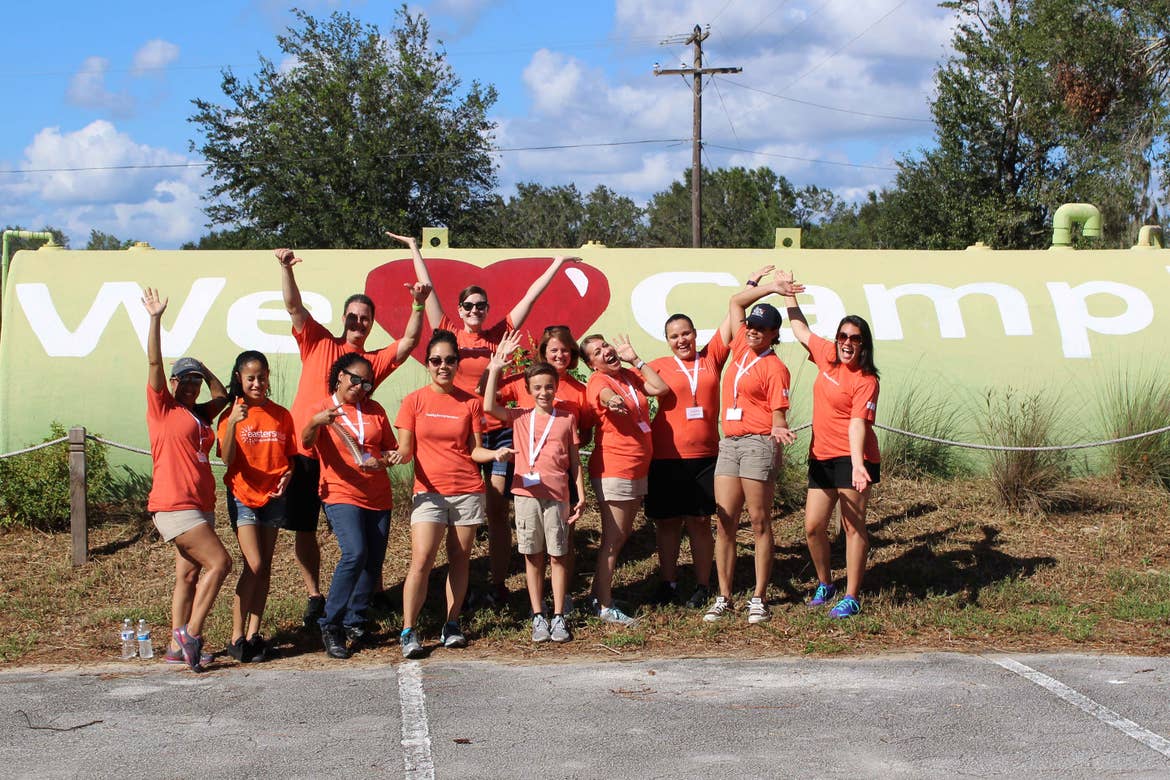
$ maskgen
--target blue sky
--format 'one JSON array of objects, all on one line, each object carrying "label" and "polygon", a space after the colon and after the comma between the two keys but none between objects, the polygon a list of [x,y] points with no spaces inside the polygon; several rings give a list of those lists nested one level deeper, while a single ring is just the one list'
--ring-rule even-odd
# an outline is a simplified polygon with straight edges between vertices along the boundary
[{"label": "blue sky", "polygon": [[[504,151],[497,156],[501,192],[509,193],[519,181],[576,185],[585,192],[602,183],[641,202],[679,178],[690,162],[690,140],[691,128],[691,87],[678,76],[653,76],[654,62],[668,68],[691,62],[690,47],[659,42],[684,36],[697,24],[710,26],[704,64],[743,67],[744,73],[720,77],[704,91],[705,167],[769,166],[799,185],[818,184],[852,199],[891,182],[896,158],[932,143],[929,103],[934,68],[947,54],[954,18],[930,0],[588,0],[582,3],[475,0],[434,0],[409,6],[426,14],[460,78],[494,84],[498,90],[496,143],[501,149],[656,140],[652,143],[540,151]],[[66,0],[46,6],[18,3],[5,11],[6,48],[0,83],[7,102],[0,134],[0,221],[29,228],[61,227],[79,248],[93,229],[170,248],[206,233],[201,197],[207,184],[189,143],[198,129],[188,123],[194,97],[221,102],[220,71],[229,66],[239,77],[250,77],[261,55],[280,61],[275,35],[291,23],[290,6],[272,1],[183,3],[131,2],[83,3]],[[341,8],[386,30],[398,3],[306,0],[298,6],[319,16]]]}]

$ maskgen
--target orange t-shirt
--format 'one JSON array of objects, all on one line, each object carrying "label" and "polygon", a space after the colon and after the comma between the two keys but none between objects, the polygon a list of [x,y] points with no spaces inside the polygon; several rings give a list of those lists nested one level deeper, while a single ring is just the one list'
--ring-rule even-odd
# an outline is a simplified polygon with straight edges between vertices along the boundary
[{"label": "orange t-shirt", "polygon": [[[872,424],[875,420],[879,388],[878,378],[840,363],[834,363],[837,355],[835,343],[812,333],[809,343],[809,360],[817,365],[818,373],[813,385],[812,437],[810,444],[810,458],[821,460],[851,456],[848,433],[850,420],[856,418],[863,419]],[[881,462],[876,434],[871,425],[867,425],[863,454],[864,460],[874,463]]]},{"label": "orange t-shirt", "polygon": [[[342,431],[350,437],[361,451],[375,457],[380,457],[383,451],[397,449],[398,444],[383,406],[368,398],[359,405],[343,404],[339,410],[345,414],[329,425],[319,429],[313,452],[320,462],[319,495],[323,502],[333,504],[348,504],[375,510],[386,510],[392,507],[392,493],[390,480],[386,470],[364,471],[357,466],[355,454],[351,450]],[[310,409],[310,417],[320,411],[338,406],[338,401],[330,396]]]},{"label": "orange t-shirt", "polygon": [[[491,358],[507,331],[514,329],[510,315],[490,328],[474,332],[468,331],[461,321],[454,321],[444,315],[438,327],[453,332],[456,337],[460,359],[454,382],[455,386],[475,395],[476,388],[488,367]],[[491,431],[506,427],[504,423],[489,415],[483,421],[484,431]]]},{"label": "orange t-shirt", "polygon": [[[557,410],[572,414],[576,418],[579,442],[585,435],[596,423],[595,415],[586,400],[586,385],[571,375],[560,376],[554,398],[554,405]],[[525,376],[522,374],[508,378],[501,384],[497,393],[497,399],[502,405],[513,401],[517,407],[528,409],[535,407],[535,401],[528,389]]]},{"label": "orange t-shirt", "polygon": [[[741,326],[731,342],[731,358],[722,381],[722,423],[724,436],[765,435],[772,433],[772,411],[789,409],[790,372],[781,359],[770,349],[761,358],[746,343],[746,326]],[[726,411],[731,408],[742,409],[742,419],[729,420]],[[738,397],[735,391],[738,376]]]},{"label": "orange t-shirt", "polygon": [[[302,366],[297,391],[291,406],[291,411],[296,434],[294,438],[298,453],[311,457],[316,457],[302,446],[300,435],[315,412],[319,402],[329,395],[328,378],[329,371],[335,361],[344,354],[357,351],[342,337],[335,337],[309,315],[301,331],[293,329],[292,333],[299,347]],[[373,369],[373,383],[375,388],[400,365],[396,360],[397,346],[393,344],[375,351],[360,351],[361,355],[371,362]]]},{"label": "orange t-shirt", "polygon": [[[224,484],[241,504],[256,509],[268,503],[282,476],[289,468],[289,458],[297,453],[295,428],[289,411],[275,402],[269,401],[259,405],[249,405],[247,417],[235,426],[236,455],[224,476]],[[218,422],[217,452],[221,453],[220,445],[226,433],[229,415],[233,409],[229,406]]]},{"label": "orange t-shirt", "polygon": [[[533,429],[533,408],[511,408],[507,410],[512,419],[514,434],[512,447],[517,450],[512,488],[512,494],[567,503],[569,499],[568,475],[571,459],[572,446],[577,443],[576,421],[574,416],[554,406],[555,417],[537,412]],[[540,482],[524,487],[524,475],[534,471],[540,475]],[[537,457],[532,459],[533,447],[539,447]],[[546,426],[551,426],[545,436]]]},{"label": "orange t-shirt", "polygon": [[407,395],[403,400],[394,424],[399,429],[412,431],[415,439],[414,468],[414,493],[436,493],[447,496],[486,492],[478,465],[470,457],[471,435],[482,432],[482,402],[478,396],[455,387],[450,393],[438,393],[433,386],[426,386]]},{"label": "orange t-shirt", "polygon": [[[647,477],[652,448],[649,427],[649,408],[642,376],[623,367],[615,377],[596,370],[590,377],[586,387],[588,405],[598,417],[594,449],[589,459],[589,473],[591,478],[612,478],[641,479]],[[600,401],[600,393],[605,387],[620,394],[626,402],[627,414],[620,414],[609,411]],[[643,431],[638,423],[647,426]]]},{"label": "orange t-shirt", "polygon": [[215,435],[211,426],[198,418],[194,412],[178,404],[167,386],[157,391],[148,385],[146,417],[153,465],[152,486],[148,499],[147,509],[152,513],[184,510],[215,511],[215,480],[210,468],[208,454],[215,440]]},{"label": "orange t-shirt", "polygon": [[[670,388],[672,393],[659,397],[658,410],[651,425],[654,459],[677,459],[715,457],[718,453],[719,393],[720,373],[730,351],[717,330],[715,335],[694,360],[685,363],[673,355],[652,360],[650,364]],[[688,418],[688,408],[701,408],[702,418],[692,416]],[[697,383],[693,394],[691,380]]]}]

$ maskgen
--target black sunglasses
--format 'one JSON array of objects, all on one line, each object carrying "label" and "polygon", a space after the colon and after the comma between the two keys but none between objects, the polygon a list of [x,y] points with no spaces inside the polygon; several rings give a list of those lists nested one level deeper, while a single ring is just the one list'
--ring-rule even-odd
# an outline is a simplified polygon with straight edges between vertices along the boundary
[{"label": "black sunglasses", "polygon": [[856,345],[861,345],[863,342],[863,337],[859,334],[846,334],[842,332],[836,333],[836,341],[841,344],[850,343]]},{"label": "black sunglasses", "polygon": [[360,386],[362,390],[368,393],[373,389],[373,383],[360,376],[342,368],[340,372],[346,374],[349,378],[351,386]]},{"label": "black sunglasses", "polygon": [[434,356],[427,357],[428,364],[434,367],[438,367],[442,365],[452,366],[457,364],[460,359],[456,356],[449,355],[444,357]]},{"label": "black sunglasses", "polygon": [[460,305],[465,312],[471,312],[473,309],[480,312],[485,312],[488,308],[488,301],[469,302],[465,301]]}]

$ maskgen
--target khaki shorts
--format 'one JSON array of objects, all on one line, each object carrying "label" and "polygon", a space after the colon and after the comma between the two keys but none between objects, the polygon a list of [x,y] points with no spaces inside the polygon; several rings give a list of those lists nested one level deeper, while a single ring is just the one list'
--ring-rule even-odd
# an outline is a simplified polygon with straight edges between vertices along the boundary
[{"label": "khaki shorts", "polygon": [[550,556],[559,557],[566,555],[568,550],[568,507],[567,503],[552,499],[536,498],[520,495],[514,495],[514,508],[518,551],[525,555],[547,552]]},{"label": "khaki shorts", "polygon": [[418,493],[413,496],[413,508],[411,514],[411,524],[424,522],[441,524],[451,526],[470,526],[482,524],[486,521],[485,493],[475,493],[446,496],[435,493]]},{"label": "khaki shorts", "polygon": [[153,523],[165,542],[169,542],[186,532],[204,523],[214,528],[215,516],[213,512],[204,512],[200,510],[187,509],[174,511],[157,512],[152,515]]},{"label": "khaki shorts", "polygon": [[647,494],[648,478],[636,479],[631,479],[611,477],[607,478],[591,478],[591,483],[598,501],[616,501],[639,500]]},{"label": "khaki shorts", "polygon": [[752,434],[725,438],[719,442],[719,450],[715,468],[715,476],[730,476],[771,483],[776,477],[782,453],[770,436]]}]

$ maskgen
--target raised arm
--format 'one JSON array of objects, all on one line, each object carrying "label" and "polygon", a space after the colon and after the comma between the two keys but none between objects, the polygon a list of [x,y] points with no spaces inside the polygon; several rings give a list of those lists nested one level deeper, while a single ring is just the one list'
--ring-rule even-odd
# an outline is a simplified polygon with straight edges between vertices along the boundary
[{"label": "raised arm", "polygon": [[223,435],[220,441],[220,453],[223,463],[230,467],[235,459],[237,452],[235,433],[238,424],[246,419],[248,408],[243,398],[238,398],[227,419]]},{"label": "raised arm", "polygon": [[631,344],[627,335],[618,334],[614,339],[614,346],[619,358],[629,363],[640,372],[643,378],[646,396],[656,397],[671,393],[670,388],[655,370],[647,363],[639,358]]},{"label": "raised arm", "polygon": [[398,241],[408,247],[411,251],[417,281],[428,286],[429,292],[424,301],[424,306],[427,319],[432,328],[438,328],[444,316],[443,308],[434,290],[434,286],[419,247],[419,242],[415,237],[395,234],[385,230],[385,235]]},{"label": "raised arm", "polygon": [[167,379],[163,364],[161,349],[161,316],[166,310],[169,299],[160,299],[157,290],[148,287],[144,290],[142,301],[144,307],[150,317],[147,340],[148,374],[148,385],[156,392],[160,392],[167,386]]},{"label": "raised arm", "polygon": [[[808,350],[811,331],[795,297],[798,290],[789,289],[789,291],[780,293],[784,298],[791,327],[794,337]],[[787,283],[790,287],[795,283],[791,271],[777,271],[773,285],[779,285]]]},{"label": "raised arm", "polygon": [[[734,323],[729,312],[721,322],[718,329],[724,344],[730,344],[733,338],[738,322]],[[755,288],[759,285],[760,281],[774,270],[774,265],[766,265],[750,274],[745,284],[745,290]]]},{"label": "raised arm", "polygon": [[548,286],[562,266],[567,262],[580,262],[581,258],[573,256],[556,256],[543,274],[534,281],[522,299],[514,306],[509,315],[513,327],[519,329],[529,314],[535,302]]},{"label": "raised arm", "polygon": [[396,343],[397,348],[396,363],[402,364],[418,344],[421,334],[423,313],[427,300],[433,296],[431,284],[417,281],[414,285],[403,283],[413,298],[412,312],[402,336]]},{"label": "raised arm", "polygon": [[497,397],[499,382],[503,370],[519,346],[521,340],[520,331],[509,331],[503,338],[489,361],[484,382],[483,395],[484,412],[504,422],[508,422],[510,418],[507,412],[499,403]]},{"label": "raised arm", "polygon": [[204,363],[200,362],[200,371],[206,382],[211,395],[211,399],[197,406],[206,420],[211,421],[221,412],[228,402],[228,394],[224,385]]},{"label": "raised arm", "polygon": [[301,295],[291,266],[303,261],[290,249],[284,248],[275,249],[275,254],[281,267],[282,283],[282,295],[286,309],[292,321],[293,329],[298,332],[302,330],[310,314],[303,304]]},{"label": "raised arm", "polygon": [[745,321],[747,308],[759,300],[769,295],[778,294],[785,296],[794,295],[804,291],[803,285],[790,281],[784,281],[778,278],[769,283],[746,288],[732,295],[729,301],[729,312],[730,324],[733,329],[738,329],[738,325]]}]

